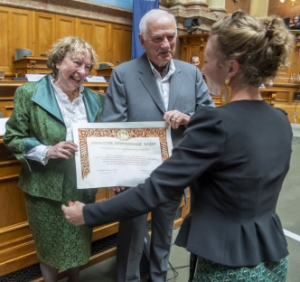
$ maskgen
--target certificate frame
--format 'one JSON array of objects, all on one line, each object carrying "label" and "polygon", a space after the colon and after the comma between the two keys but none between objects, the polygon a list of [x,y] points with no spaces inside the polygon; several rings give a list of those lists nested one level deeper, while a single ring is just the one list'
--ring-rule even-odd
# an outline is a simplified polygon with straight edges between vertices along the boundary
[{"label": "certificate frame", "polygon": [[77,186],[78,189],[91,188],[104,188],[110,186],[101,187],[101,184],[97,187],[84,187],[85,180],[90,173],[89,154],[92,153],[88,151],[87,137],[112,137],[120,141],[127,142],[136,137],[159,137],[161,152],[161,156],[163,162],[170,157],[173,147],[171,136],[171,126],[167,127],[164,121],[155,122],[127,122],[105,123],[81,123],[73,124],[73,129],[74,143],[78,145],[78,152],[75,153],[76,168]]}]

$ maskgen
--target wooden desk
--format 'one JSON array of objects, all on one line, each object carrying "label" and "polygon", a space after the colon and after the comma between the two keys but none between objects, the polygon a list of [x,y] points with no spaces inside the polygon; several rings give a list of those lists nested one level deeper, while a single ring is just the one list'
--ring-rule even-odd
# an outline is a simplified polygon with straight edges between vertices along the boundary
[{"label": "wooden desk", "polygon": [[100,69],[96,69],[97,75],[98,76],[103,76],[106,80],[110,79],[110,78],[112,71],[115,67],[116,66],[111,66],[104,68]]},{"label": "wooden desk", "polygon": [[25,77],[26,74],[47,74],[52,72],[51,70],[47,68],[47,65],[48,57],[38,56],[24,56],[23,58],[13,61],[13,63],[15,71],[18,75],[18,77]]},{"label": "wooden desk", "polygon": [[[10,117],[11,114],[14,108],[14,102],[13,104],[14,95],[16,88],[28,82],[26,81],[13,81],[7,80],[9,81],[0,81],[0,113],[1,111],[3,117]],[[105,93],[108,86],[108,82],[104,83],[84,82],[83,85],[97,92]]]},{"label": "wooden desk", "polygon": [[[263,99],[264,100],[268,103],[274,106],[275,102],[275,100],[276,94],[278,89],[276,88],[270,88],[266,89],[260,89],[261,95]],[[222,104],[220,99],[222,98],[219,96],[211,96],[216,106],[221,106]]]}]

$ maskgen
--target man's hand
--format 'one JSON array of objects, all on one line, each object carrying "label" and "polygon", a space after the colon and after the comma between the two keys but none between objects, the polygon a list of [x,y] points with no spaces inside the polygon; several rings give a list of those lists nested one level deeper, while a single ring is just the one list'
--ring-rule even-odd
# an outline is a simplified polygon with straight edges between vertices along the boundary
[{"label": "man's hand", "polygon": [[84,218],[83,215],[83,207],[86,205],[82,203],[77,201],[71,205],[68,207],[67,207],[64,205],[62,205],[62,210],[67,220],[68,221],[76,226],[85,224]]},{"label": "man's hand", "polygon": [[113,187],[106,187],[109,189],[115,192],[119,192],[118,193],[125,189],[125,187],[123,186],[115,186]]},{"label": "man's hand", "polygon": [[48,158],[55,159],[59,158],[68,159],[71,157],[73,157],[73,154],[71,153],[78,151],[77,147],[79,147],[76,144],[70,141],[63,141],[61,142],[60,142],[54,146],[51,146],[47,152],[46,157]]},{"label": "man's hand", "polygon": [[168,127],[170,123],[173,129],[177,129],[180,125],[187,125],[191,117],[189,115],[182,113],[177,110],[172,110],[165,113],[164,114],[163,118],[167,125]]}]

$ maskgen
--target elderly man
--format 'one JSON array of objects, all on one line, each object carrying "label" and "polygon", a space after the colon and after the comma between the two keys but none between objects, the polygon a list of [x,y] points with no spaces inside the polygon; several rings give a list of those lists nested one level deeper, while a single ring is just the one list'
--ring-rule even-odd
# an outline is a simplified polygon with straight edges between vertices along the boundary
[{"label": "elderly man", "polygon": [[200,63],[200,60],[198,55],[192,55],[190,61],[191,64],[198,67]]},{"label": "elderly man", "polygon": [[[199,105],[214,106],[199,69],[194,67],[187,63],[172,59],[175,52],[177,28],[174,16],[162,10],[150,10],[141,20],[139,37],[141,44],[146,51],[140,58],[120,65],[113,70],[106,96],[103,114],[103,122],[121,122],[164,121],[172,126],[172,138],[174,147],[179,143],[187,124]],[[147,214],[132,219],[120,222],[117,256],[117,270],[118,282],[136,282],[140,281],[139,265],[143,251],[146,228]],[[166,282],[169,255],[175,214],[180,205],[181,199],[177,199],[152,211],[152,236],[150,252],[150,267],[149,272],[150,280],[157,282]],[[70,208],[64,208],[64,211],[67,215]],[[88,218],[84,220],[88,225]],[[118,197],[122,197],[121,193]]]}]

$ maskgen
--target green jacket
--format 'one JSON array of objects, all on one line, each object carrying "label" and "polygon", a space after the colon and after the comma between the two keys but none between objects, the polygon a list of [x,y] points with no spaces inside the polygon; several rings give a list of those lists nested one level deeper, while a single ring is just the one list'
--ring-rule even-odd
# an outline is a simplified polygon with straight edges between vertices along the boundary
[{"label": "green jacket", "polygon": [[[62,198],[62,192],[64,172],[68,167],[68,162],[63,159],[50,159],[45,166],[36,161],[26,159],[24,154],[36,146],[43,144],[48,146],[55,145],[60,142],[66,140],[66,127],[54,94],[50,80],[48,75],[37,82],[29,82],[17,88],[14,98],[14,110],[6,125],[6,132],[3,139],[5,144],[8,148],[22,164],[19,180],[19,187],[32,196],[42,197],[53,200],[60,201]],[[101,122],[101,117],[103,101],[99,94],[85,87],[83,93],[83,99],[86,109],[88,122]]]}]

